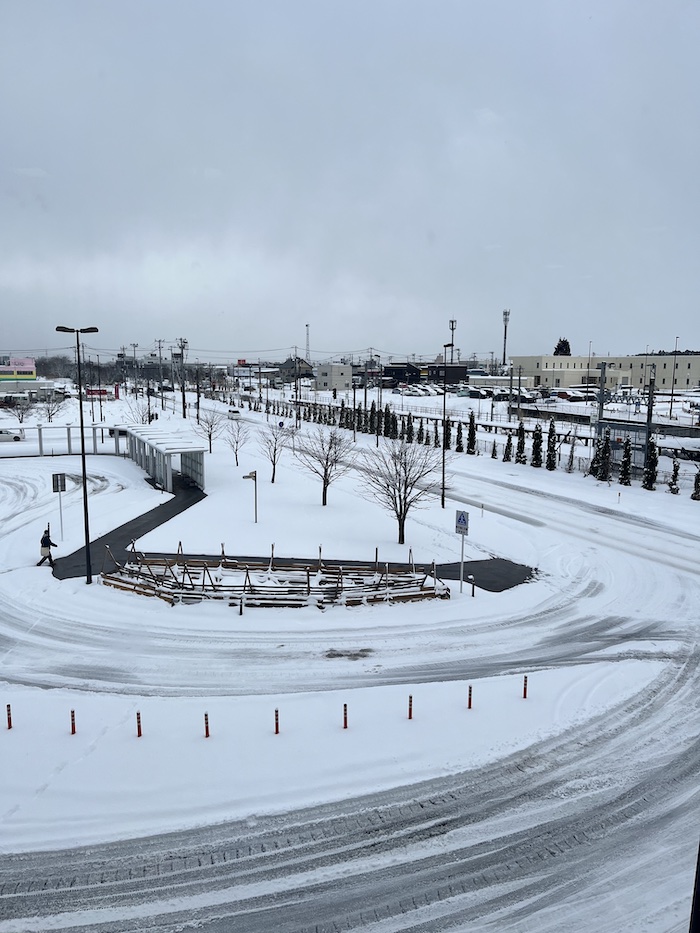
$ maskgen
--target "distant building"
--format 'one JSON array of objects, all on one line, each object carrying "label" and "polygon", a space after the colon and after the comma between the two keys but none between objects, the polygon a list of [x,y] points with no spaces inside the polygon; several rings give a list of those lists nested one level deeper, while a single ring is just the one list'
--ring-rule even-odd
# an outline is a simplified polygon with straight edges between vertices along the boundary
[{"label": "distant building", "polygon": [[319,365],[315,379],[315,386],[317,390],[324,391],[346,391],[352,388],[352,364],[345,364],[331,363]]},{"label": "distant building", "polygon": [[640,354],[632,356],[593,355],[589,356],[516,356],[511,359],[516,377],[519,369],[522,377],[531,380],[532,386],[552,389],[585,386],[599,387],[601,360],[606,361],[605,383],[604,388],[613,392],[638,391],[643,392],[648,389],[650,376],[654,373],[657,392],[670,393],[672,388],[677,392],[700,387],[700,353],[678,352]]},{"label": "distant building", "polygon": [[32,358],[17,358],[11,357],[0,357],[0,381],[36,380],[36,371],[35,360]]},{"label": "distant building", "polygon": [[304,359],[298,357],[294,358],[290,357],[279,365],[279,373],[284,383],[294,382],[296,378],[308,378],[313,376],[313,370],[310,364]]}]

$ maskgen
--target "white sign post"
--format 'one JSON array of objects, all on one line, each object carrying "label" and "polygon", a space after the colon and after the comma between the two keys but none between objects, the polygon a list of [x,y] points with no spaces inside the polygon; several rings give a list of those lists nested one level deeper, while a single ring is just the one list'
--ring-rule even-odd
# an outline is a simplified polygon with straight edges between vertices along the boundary
[{"label": "white sign post", "polygon": [[54,473],[52,477],[53,492],[57,492],[59,497],[60,528],[61,534],[61,541],[63,541],[63,520],[62,511],[61,492],[66,490],[66,477],[65,473]]},{"label": "white sign post", "polygon": [[462,593],[463,587],[464,546],[464,537],[468,535],[469,521],[469,515],[467,511],[457,510],[455,522],[455,532],[461,535],[461,549],[460,572],[460,593]]}]

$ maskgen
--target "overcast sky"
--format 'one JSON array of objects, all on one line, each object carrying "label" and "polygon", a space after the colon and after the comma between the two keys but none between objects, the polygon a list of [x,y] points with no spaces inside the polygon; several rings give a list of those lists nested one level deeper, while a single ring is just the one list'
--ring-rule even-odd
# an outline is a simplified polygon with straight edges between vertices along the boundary
[{"label": "overcast sky", "polygon": [[549,353],[562,335],[576,354],[640,351],[700,347],[697,308],[700,282],[699,183],[700,5],[694,0],[393,0],[206,0],[0,1],[0,353],[51,350],[72,345],[54,326],[99,326],[86,344],[107,354],[136,341],[141,353],[186,337],[191,358],[277,358],[309,337],[313,360],[344,353],[434,357],[450,339],[449,319],[457,320],[455,343],[462,356],[503,356],[503,309],[509,308],[508,354]]}]

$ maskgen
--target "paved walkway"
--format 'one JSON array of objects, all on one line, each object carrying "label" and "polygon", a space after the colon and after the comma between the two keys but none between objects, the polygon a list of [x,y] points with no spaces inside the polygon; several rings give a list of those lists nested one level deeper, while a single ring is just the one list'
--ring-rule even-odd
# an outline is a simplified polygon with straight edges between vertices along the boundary
[{"label": "paved walkway", "polygon": [[[115,529],[108,534],[91,542],[90,551],[93,576],[112,571],[127,560],[133,542],[202,500],[207,495],[202,490],[184,484],[178,479],[174,479],[174,495],[170,500]],[[473,576],[475,586],[491,592],[500,592],[526,582],[534,576],[532,568],[500,558],[464,562],[464,574],[465,588],[472,584],[468,577]],[[86,575],[84,547],[71,554],[54,559],[54,576],[60,579],[77,578]],[[460,580],[460,563],[437,564],[437,576],[443,580]],[[366,565],[367,561],[331,560],[323,558],[323,564],[328,567]],[[302,567],[313,566],[317,560],[310,558],[297,558],[290,560],[285,558],[285,564],[293,563]],[[240,564],[266,562],[267,557],[237,556]],[[202,555],[188,554],[183,557],[216,559],[219,555]],[[432,570],[432,564],[416,564],[416,569],[425,572]],[[407,569],[409,565],[390,562],[389,569]]]}]

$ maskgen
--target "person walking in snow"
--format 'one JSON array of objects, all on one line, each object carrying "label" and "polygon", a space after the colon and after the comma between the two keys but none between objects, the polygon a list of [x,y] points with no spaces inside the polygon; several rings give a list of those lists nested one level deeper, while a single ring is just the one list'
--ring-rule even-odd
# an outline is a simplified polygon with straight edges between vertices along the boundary
[{"label": "person walking in snow", "polygon": [[51,552],[51,548],[56,546],[54,542],[52,542],[49,529],[47,528],[41,538],[40,549],[41,558],[36,565],[39,566],[47,560],[53,569],[54,563]]}]

